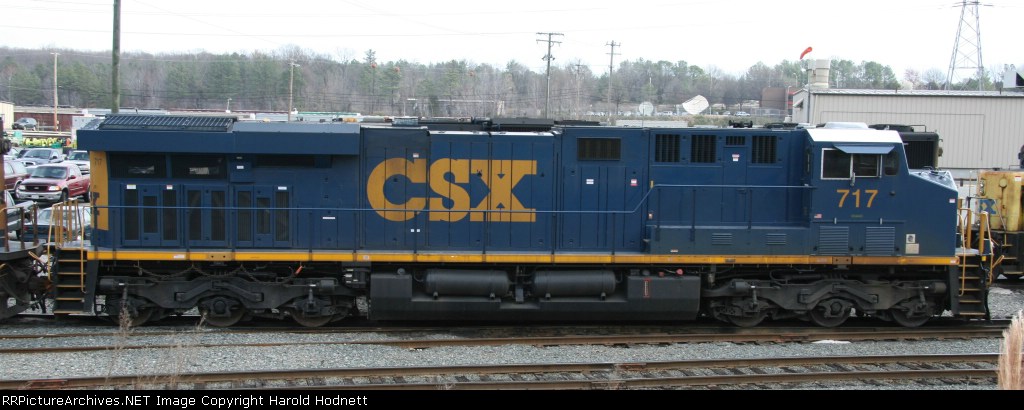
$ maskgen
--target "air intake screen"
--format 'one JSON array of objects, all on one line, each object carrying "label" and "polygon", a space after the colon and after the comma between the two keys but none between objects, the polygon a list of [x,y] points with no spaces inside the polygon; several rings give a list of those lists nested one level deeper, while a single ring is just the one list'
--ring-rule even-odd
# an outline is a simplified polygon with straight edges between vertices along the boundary
[{"label": "air intake screen", "polygon": [[227,132],[236,119],[228,117],[201,117],[177,116],[121,115],[112,115],[105,118],[98,128],[102,130],[144,130],[177,131],[220,132]]}]

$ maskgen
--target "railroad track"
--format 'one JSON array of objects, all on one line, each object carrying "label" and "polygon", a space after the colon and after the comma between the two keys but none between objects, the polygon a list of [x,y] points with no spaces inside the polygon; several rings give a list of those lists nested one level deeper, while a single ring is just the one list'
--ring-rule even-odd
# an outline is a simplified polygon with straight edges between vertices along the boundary
[{"label": "railroad track", "polygon": [[0,389],[80,389],[111,388],[200,390],[207,389],[314,390],[319,389],[342,390],[455,390],[546,389],[550,390],[587,389],[664,389],[741,387],[746,388],[791,388],[802,383],[814,384],[857,381],[868,383],[898,380],[961,385],[965,383],[987,386],[996,385],[998,354],[984,354],[804,357],[702,360],[626,363],[576,363],[415,367],[359,368],[201,373],[32,380],[0,380]]},{"label": "railroad track", "polygon": [[[179,349],[183,347],[265,347],[315,345],[381,345],[415,349],[458,346],[530,345],[537,346],[594,345],[637,345],[646,344],[665,345],[687,343],[727,342],[734,343],[794,343],[833,340],[858,341],[974,339],[1002,337],[1005,326],[993,325],[985,326],[974,325],[954,328],[943,327],[906,329],[902,328],[832,329],[813,327],[797,329],[759,329],[751,331],[742,331],[729,327],[706,333],[652,334],[596,334],[540,336],[488,337],[407,338],[403,337],[370,338],[348,335],[340,335],[344,340],[306,340],[263,343],[215,343],[202,341],[206,333],[147,333],[120,335],[113,333],[85,333],[30,335],[7,335],[2,338],[34,339],[87,338],[94,343],[98,339],[106,343],[88,345],[20,348],[1,348],[0,354],[37,354],[146,349]],[[174,343],[153,343],[141,336],[188,338],[185,344],[179,339]],[[215,336],[223,332],[215,332],[208,335]],[[438,334],[451,335],[439,330]],[[309,332],[316,335],[324,332]],[[409,329],[401,329],[400,334]]]},{"label": "railroad track", "polygon": [[[789,334],[818,331],[834,333],[847,332],[891,332],[948,329],[1005,329],[1012,322],[1007,319],[995,319],[984,322],[967,323],[951,319],[937,319],[927,326],[918,328],[905,328],[898,326],[877,325],[877,321],[867,321],[859,325],[851,319],[851,324],[837,328],[823,328],[800,322],[780,323],[773,326],[762,326],[751,328],[741,328],[713,321],[709,324],[689,323],[682,325],[619,323],[583,324],[573,323],[562,325],[543,324],[532,326],[464,324],[449,324],[437,326],[428,323],[412,325],[396,324],[378,324],[335,326],[312,328],[297,328],[285,321],[283,325],[239,326],[224,328],[197,326],[192,323],[163,326],[148,326],[129,329],[122,329],[110,325],[107,321],[90,316],[64,318],[62,322],[52,322],[52,318],[39,321],[36,317],[18,317],[0,325],[0,340],[17,339],[89,338],[115,336],[130,338],[192,334],[207,334],[211,335],[280,333],[287,334],[322,335],[351,333],[424,334],[458,334],[473,337],[480,335],[560,335],[571,334],[580,335],[603,334],[619,335],[634,334],[679,334],[726,333],[742,335],[763,334]],[[3,332],[4,329],[26,329],[30,332]],[[74,331],[96,329],[101,329],[96,331]]]}]

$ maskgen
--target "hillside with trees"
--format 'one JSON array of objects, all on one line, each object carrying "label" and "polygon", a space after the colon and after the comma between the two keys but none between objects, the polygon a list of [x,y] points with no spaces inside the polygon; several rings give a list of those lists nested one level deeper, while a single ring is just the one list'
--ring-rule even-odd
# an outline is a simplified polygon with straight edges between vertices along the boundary
[{"label": "hillside with trees", "polygon": [[[578,62],[551,67],[550,98],[546,92],[545,71],[536,72],[514,59],[501,67],[464,60],[425,64],[403,61],[379,61],[371,49],[360,58],[327,55],[297,48],[286,48],[274,51],[239,54],[166,54],[126,53],[121,55],[121,108],[155,108],[173,110],[214,110],[286,112],[291,98],[295,110],[309,112],[356,112],[371,115],[452,116],[540,116],[547,105],[551,118],[585,118],[589,113],[631,111],[643,100],[659,105],[675,105],[701,94],[713,104],[731,105],[760,98],[764,87],[798,88],[807,81],[800,61],[785,60],[771,66],[759,61],[740,75],[727,74],[713,66],[702,67],[684,60],[670,61],[633,60],[620,62],[611,76],[611,93],[608,73],[596,73]],[[111,60],[109,52],[82,52],[71,50],[36,50],[0,48],[1,97],[20,106],[51,106],[53,99],[54,51],[59,53],[56,69],[59,105],[86,108],[111,108]],[[832,60],[830,85],[839,88],[900,89],[902,83],[890,67],[873,61]],[[902,81],[920,89],[942,89],[944,74],[933,69],[922,74],[908,70]],[[986,79],[989,90],[997,86]]]}]

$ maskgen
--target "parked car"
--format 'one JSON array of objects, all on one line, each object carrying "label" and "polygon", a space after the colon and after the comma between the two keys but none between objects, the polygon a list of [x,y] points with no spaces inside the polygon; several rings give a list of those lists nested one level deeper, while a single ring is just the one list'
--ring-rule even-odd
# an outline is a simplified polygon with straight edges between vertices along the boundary
[{"label": "parked car", "polygon": [[26,223],[22,229],[19,239],[26,242],[36,240],[48,242],[91,240],[91,208],[87,205],[77,204],[75,205],[62,205],[41,209],[37,213],[35,223]]},{"label": "parked car", "polygon": [[78,165],[81,170],[83,174],[90,174],[90,167],[89,152],[84,150],[74,150],[69,153],[66,160],[67,162],[72,163]]},{"label": "parked car", "polygon": [[25,201],[18,204],[9,191],[5,190],[5,194],[7,225],[7,234],[13,233],[16,238],[23,238],[24,226],[29,225],[34,213],[32,207],[34,204],[30,201]]},{"label": "parked car", "polygon": [[21,154],[24,150],[24,148],[19,146],[13,146],[8,152],[4,154],[5,158],[5,160],[11,159],[15,159],[19,158],[19,154]]},{"label": "parked car", "polygon": [[747,117],[751,115],[747,112],[739,111],[735,113],[735,116],[743,117]]},{"label": "parked car", "polygon": [[17,130],[35,130],[39,127],[36,119],[27,117],[23,117],[15,121],[12,125],[12,129]]},{"label": "parked car", "polygon": [[5,160],[4,163],[5,189],[17,192],[17,188],[30,174],[22,162],[14,160]]},{"label": "parked car", "polygon": [[51,163],[58,163],[64,161],[65,157],[61,149],[57,148],[32,148],[25,151],[25,154],[21,156],[20,160],[28,167],[33,165],[37,165]]},{"label": "parked car", "polygon": [[45,164],[39,165],[33,170],[28,179],[24,180],[17,190],[17,195],[19,199],[53,203],[65,201],[73,197],[82,197],[87,201],[91,182],[89,175],[83,175],[77,165],[66,163],[58,163],[56,164]]}]

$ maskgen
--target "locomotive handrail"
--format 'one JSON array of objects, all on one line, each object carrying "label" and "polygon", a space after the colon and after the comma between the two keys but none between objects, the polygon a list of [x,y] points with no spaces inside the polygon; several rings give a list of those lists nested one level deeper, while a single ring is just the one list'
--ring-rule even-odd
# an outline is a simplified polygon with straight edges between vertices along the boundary
[{"label": "locomotive handrail", "polygon": [[584,213],[589,214],[629,214],[637,212],[657,188],[706,188],[727,189],[731,188],[740,189],[816,189],[816,187],[806,185],[794,186],[780,185],[776,186],[768,185],[727,185],[655,184],[639,199],[637,204],[632,209],[614,210],[538,210],[534,209],[524,210],[463,209],[455,208],[449,208],[434,210],[403,207],[360,208],[352,207],[263,207],[257,208],[249,207],[227,206],[218,207],[208,206],[172,206],[160,205],[156,206],[136,205],[92,205],[99,209],[158,209],[165,210],[169,209],[188,210],[222,210],[231,211],[260,209],[259,210],[321,211],[325,210],[347,212],[423,212],[430,213],[439,212],[443,213],[456,212],[485,213],[539,213],[562,214]]},{"label": "locomotive handrail", "polygon": [[817,188],[809,185],[797,185],[793,186],[789,185],[718,185],[696,184],[654,184],[643,196],[633,210],[633,212],[637,211],[654,191],[658,188],[706,188],[727,189],[731,188],[736,189],[806,189],[812,190]]},{"label": "locomotive handrail", "polygon": [[[53,276],[60,273],[51,270],[57,269],[58,264],[54,262],[58,255],[50,253],[58,248],[62,248],[71,242],[78,240],[84,243],[86,226],[82,214],[79,210],[80,205],[77,199],[67,201],[55,204],[51,207],[50,222],[47,232],[46,242],[52,243],[53,247],[47,245],[46,250],[48,258],[47,269],[47,274],[54,281]],[[78,257],[79,272],[85,272],[85,258]],[[80,275],[78,286],[80,290],[85,290],[85,275]],[[35,227],[34,239],[38,240],[41,233]],[[79,239],[77,235],[83,236]]]},{"label": "locomotive handrail", "polygon": [[[998,266],[999,261],[993,260],[994,248],[989,220],[990,214],[986,212],[976,212],[968,206],[963,206],[963,199],[958,199],[958,224],[957,228],[963,242],[961,247],[974,251],[982,257],[981,261],[985,264],[987,285],[991,285],[994,280],[994,268]],[[959,256],[960,278],[960,288],[959,295],[963,296],[966,292],[967,270],[966,255],[962,254]],[[977,238],[974,237],[974,225],[976,214],[978,226]]]},{"label": "locomotive handrail", "polygon": [[989,214],[986,212],[982,212],[980,218],[979,241],[979,250],[982,255],[987,255],[987,257],[982,260],[988,261],[988,267],[987,271],[988,275],[987,281],[988,285],[992,284],[994,280],[993,272],[996,265],[992,255],[994,255],[994,247],[992,240],[991,226],[989,220]]},{"label": "locomotive handrail", "polygon": [[[18,215],[17,217],[20,222],[22,233],[27,228],[27,224],[31,221],[35,229],[35,220],[34,216],[37,209],[37,205],[33,203],[27,206],[33,213],[33,218],[26,218],[28,211],[25,206],[16,206]],[[12,233],[7,229],[11,221],[7,220],[8,225],[1,227],[4,238],[4,251],[9,252],[11,251],[9,234]],[[20,243],[22,248],[25,248],[26,242],[23,235],[17,235],[16,240]],[[0,213],[6,215],[8,207],[4,204],[0,203]],[[38,245],[39,242],[37,237],[33,237],[33,246]]]},{"label": "locomotive handrail", "polygon": [[[329,211],[339,213],[350,213],[358,221],[357,215],[361,213],[378,212],[423,212],[427,214],[435,213],[464,212],[470,214],[530,214],[549,215],[553,218],[563,215],[583,215],[612,216],[612,230],[616,229],[619,221],[618,215],[634,215],[641,211],[642,206],[649,201],[653,193],[665,189],[743,189],[758,190],[785,189],[812,190],[817,188],[809,185],[735,185],[691,184],[652,184],[631,208],[615,210],[545,210],[531,209],[525,210],[497,209],[411,209],[407,207],[368,208],[360,207],[262,207],[258,208],[233,206],[193,206],[101,205],[92,204],[93,220],[94,226],[101,210],[151,209],[185,211],[184,217],[187,221],[193,212],[216,211],[231,212],[233,216],[240,211],[294,211],[293,218],[305,213],[310,218],[307,222],[312,224],[312,219],[317,212]],[[189,233],[189,225],[184,223],[181,239],[186,250],[190,249],[194,244],[186,238]],[[110,218],[111,227],[118,231],[122,214]],[[231,249],[237,248],[238,239],[224,243]],[[556,237],[550,240],[552,253],[557,247]],[[309,237],[310,251],[315,249],[313,239]],[[752,213],[746,222],[749,228],[753,222]],[[110,244],[115,250],[118,246],[118,241],[114,240]],[[486,253],[487,241],[482,241],[482,250]],[[414,251],[418,248],[418,243],[413,243]],[[551,220],[552,224],[557,226],[557,220]],[[489,224],[485,224],[484,230],[489,230]],[[414,235],[413,240],[418,242],[418,237]],[[359,246],[355,244],[353,251]],[[93,241],[94,248],[98,245]],[[552,229],[552,235],[557,235]]]}]

